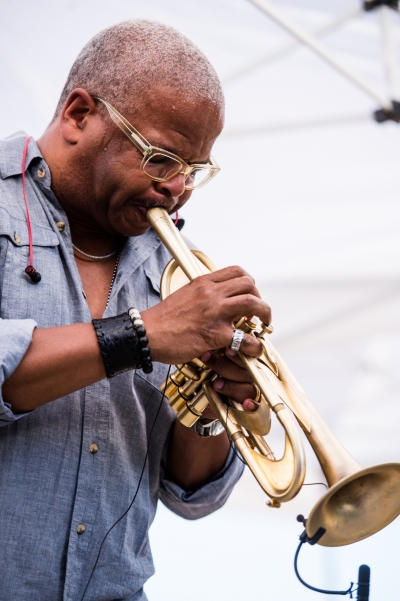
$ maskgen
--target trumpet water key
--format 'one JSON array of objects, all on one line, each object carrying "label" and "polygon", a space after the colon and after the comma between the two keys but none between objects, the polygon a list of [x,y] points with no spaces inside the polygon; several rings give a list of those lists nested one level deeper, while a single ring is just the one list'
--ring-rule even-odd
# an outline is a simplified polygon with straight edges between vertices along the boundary
[{"label": "trumpet water key", "polygon": [[[322,528],[325,532],[317,543],[324,546],[341,546],[361,540],[375,533],[393,521],[400,514],[400,463],[389,463],[363,469],[343,447],[327,426],[270,341],[267,327],[253,319],[241,318],[234,327],[257,337],[263,347],[263,355],[257,359],[238,352],[260,394],[257,411],[249,413],[244,411],[239,404],[228,399],[228,403],[213,388],[212,381],[218,376],[197,358],[178,366],[176,370],[162,386],[171,406],[177,413],[177,418],[189,428],[199,419],[207,406],[211,406],[254,476],[270,499],[270,506],[279,507],[281,503],[291,500],[300,490],[305,476],[305,456],[300,432],[293,417],[297,420],[315,453],[327,480],[329,490],[315,505],[306,524],[307,535],[311,538]],[[166,297],[194,278],[217,270],[211,260],[200,251],[191,251],[163,208],[152,208],[147,211],[147,219],[173,257],[164,270],[161,281],[161,299]],[[270,432],[271,411],[285,430],[285,449],[282,457],[277,459],[264,437]]]}]

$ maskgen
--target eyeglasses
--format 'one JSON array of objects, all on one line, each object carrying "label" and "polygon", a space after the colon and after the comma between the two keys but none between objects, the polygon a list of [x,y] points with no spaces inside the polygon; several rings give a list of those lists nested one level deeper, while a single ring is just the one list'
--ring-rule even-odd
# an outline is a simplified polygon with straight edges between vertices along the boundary
[{"label": "eyeglasses", "polygon": [[140,168],[143,173],[152,180],[160,182],[169,181],[179,174],[183,174],[185,179],[185,190],[191,190],[198,189],[210,181],[220,170],[215,160],[211,157],[209,163],[201,164],[189,164],[174,154],[166,150],[151,145],[119,112],[106,101],[99,97],[92,97],[104,104],[107,109],[110,116],[115,123],[125,134],[138,150],[142,153],[143,157]]}]

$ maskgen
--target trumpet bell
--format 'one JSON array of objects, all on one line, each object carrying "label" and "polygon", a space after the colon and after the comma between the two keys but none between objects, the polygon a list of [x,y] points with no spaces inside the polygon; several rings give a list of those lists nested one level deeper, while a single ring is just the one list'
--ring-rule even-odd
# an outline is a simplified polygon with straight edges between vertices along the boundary
[{"label": "trumpet bell", "polygon": [[374,534],[392,522],[400,514],[400,463],[387,463],[360,470],[336,482],[314,507],[306,523],[306,532],[311,539],[321,527],[325,529],[325,533],[318,542],[321,546],[332,547],[347,545],[364,539]]}]

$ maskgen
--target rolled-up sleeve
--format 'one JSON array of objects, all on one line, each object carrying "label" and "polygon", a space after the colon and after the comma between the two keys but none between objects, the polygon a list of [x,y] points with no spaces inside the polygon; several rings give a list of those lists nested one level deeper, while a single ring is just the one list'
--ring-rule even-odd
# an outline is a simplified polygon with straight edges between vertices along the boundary
[{"label": "rolled-up sleeve", "polygon": [[244,464],[239,458],[232,446],[224,466],[208,483],[193,492],[185,491],[173,482],[165,478],[161,479],[160,496],[161,500],[166,507],[181,517],[191,520],[198,519],[210,514],[223,506],[227,500],[234,486],[240,478],[244,469]]},{"label": "rolled-up sleeve", "polygon": [[15,420],[25,414],[14,414],[11,409],[10,404],[4,401],[1,392],[4,381],[11,376],[23,358],[31,342],[33,330],[38,326],[35,321],[30,319],[22,320],[8,320],[0,318],[0,426],[4,426]]}]

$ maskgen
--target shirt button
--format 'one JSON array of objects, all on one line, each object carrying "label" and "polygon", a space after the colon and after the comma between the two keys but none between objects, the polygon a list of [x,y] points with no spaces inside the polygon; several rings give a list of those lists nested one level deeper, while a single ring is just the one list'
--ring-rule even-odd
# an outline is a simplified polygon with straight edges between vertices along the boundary
[{"label": "shirt button", "polygon": [[43,178],[46,176],[46,172],[44,168],[39,168],[37,172],[38,177],[42,179]]},{"label": "shirt button", "polygon": [[60,221],[56,223],[56,226],[59,231],[59,232],[63,232],[65,228],[65,223],[61,221]]},{"label": "shirt button", "polygon": [[76,530],[78,535],[82,535],[85,531],[86,529],[84,525],[83,524],[79,524]]},{"label": "shirt button", "polygon": [[90,452],[90,453],[95,454],[98,452],[98,448],[97,444],[93,443],[92,443],[89,448]]}]

